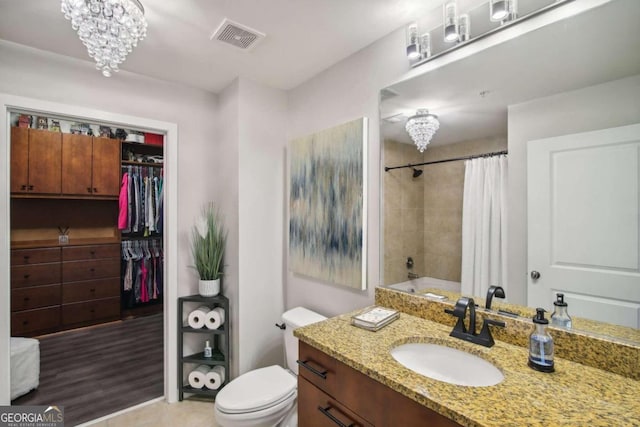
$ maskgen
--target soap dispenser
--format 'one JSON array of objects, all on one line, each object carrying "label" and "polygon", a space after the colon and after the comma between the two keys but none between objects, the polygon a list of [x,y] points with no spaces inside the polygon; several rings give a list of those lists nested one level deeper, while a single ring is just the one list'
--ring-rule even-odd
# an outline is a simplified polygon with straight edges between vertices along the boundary
[{"label": "soap dispenser", "polygon": [[530,336],[529,351],[529,358],[528,365],[534,369],[543,372],[554,372],[554,348],[553,339],[545,329],[549,322],[544,316],[545,310],[542,308],[537,308],[535,317],[533,317],[535,328]]},{"label": "soap dispenser", "polygon": [[569,329],[572,327],[572,323],[571,318],[568,314],[568,304],[564,300],[564,294],[559,292],[556,296],[557,299],[554,303],[554,311],[551,317],[551,325],[555,326],[562,327]]}]

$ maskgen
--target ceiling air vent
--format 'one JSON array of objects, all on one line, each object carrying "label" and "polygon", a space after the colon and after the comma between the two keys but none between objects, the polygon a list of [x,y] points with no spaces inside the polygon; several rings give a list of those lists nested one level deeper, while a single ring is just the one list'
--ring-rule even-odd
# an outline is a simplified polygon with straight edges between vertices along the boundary
[{"label": "ceiling air vent", "polygon": [[248,51],[254,48],[266,35],[256,30],[229,20],[226,17],[209,39],[216,40],[229,44],[242,50]]}]

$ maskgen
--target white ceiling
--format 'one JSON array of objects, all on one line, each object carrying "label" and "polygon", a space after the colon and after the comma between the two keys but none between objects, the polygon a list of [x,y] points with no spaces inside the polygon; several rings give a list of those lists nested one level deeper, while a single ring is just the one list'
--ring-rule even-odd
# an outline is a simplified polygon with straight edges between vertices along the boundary
[{"label": "white ceiling", "polygon": [[[121,69],[161,79],[185,84],[217,93],[238,76],[243,76],[275,88],[290,89],[414,19],[427,15],[435,8],[439,8],[443,0],[175,0],[141,0],[149,23],[148,35],[128,57]],[[13,42],[85,60],[90,60],[84,47],[61,12],[59,0],[0,0],[0,38]],[[244,52],[219,42],[211,41],[210,37],[225,17],[239,23],[255,29],[267,35],[251,52]]]},{"label": "white ceiling", "polygon": [[[418,108],[428,108],[439,117],[441,126],[431,142],[433,146],[480,138],[507,135],[507,106],[530,100],[622,78],[640,73],[640,0],[617,0],[565,20],[557,22],[443,67],[390,87],[400,95],[381,104],[381,117],[385,118],[402,112],[410,114]],[[382,122],[382,136],[402,142],[411,143],[402,123],[389,125]],[[480,96],[482,91],[487,91],[486,97]]]}]

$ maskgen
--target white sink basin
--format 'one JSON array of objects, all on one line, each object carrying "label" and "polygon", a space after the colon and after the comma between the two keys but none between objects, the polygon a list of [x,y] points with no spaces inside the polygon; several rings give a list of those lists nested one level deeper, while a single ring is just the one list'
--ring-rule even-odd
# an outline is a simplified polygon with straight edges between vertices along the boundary
[{"label": "white sink basin", "polygon": [[408,369],[430,378],[456,385],[480,387],[497,385],[505,378],[502,372],[492,364],[484,359],[469,353],[445,346],[426,343],[409,343],[395,347],[390,351],[393,358]]}]

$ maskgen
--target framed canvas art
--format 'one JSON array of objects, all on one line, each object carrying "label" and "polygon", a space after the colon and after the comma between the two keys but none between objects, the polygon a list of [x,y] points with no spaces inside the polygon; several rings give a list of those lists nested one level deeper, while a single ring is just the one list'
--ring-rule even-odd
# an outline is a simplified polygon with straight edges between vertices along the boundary
[{"label": "framed canvas art", "polygon": [[367,162],[366,118],[361,118],[293,140],[290,144],[289,223],[289,268],[292,272],[327,282],[360,290],[366,289],[366,191]]}]

